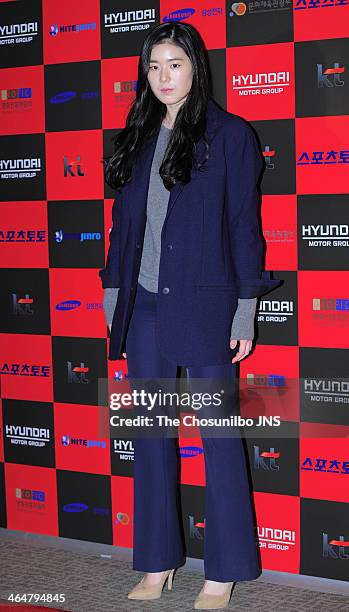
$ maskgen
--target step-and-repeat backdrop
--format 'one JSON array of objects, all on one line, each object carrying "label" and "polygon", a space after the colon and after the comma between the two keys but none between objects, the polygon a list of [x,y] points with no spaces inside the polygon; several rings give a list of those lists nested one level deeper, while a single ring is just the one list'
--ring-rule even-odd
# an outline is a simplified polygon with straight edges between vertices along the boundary
[{"label": "step-and-repeat backdrop", "polygon": [[[101,159],[112,150],[111,138],[123,125],[137,86],[137,61],[142,41],[151,28],[161,22],[180,20],[197,26],[208,48],[214,83],[214,97],[222,107],[248,120],[257,133],[265,165],[262,183],[262,220],[267,249],[266,268],[285,284],[258,300],[258,343],[252,354],[240,364],[242,415],[281,416],[278,436],[273,427],[247,439],[263,568],[343,580],[348,580],[349,424],[348,346],[349,334],[349,169],[348,0],[251,0],[233,3],[213,0],[180,3],[163,1],[71,0],[0,2],[1,85],[0,224],[0,362],[1,392],[0,523],[2,527],[132,548],[133,506],[133,441],[98,436],[98,378],[127,378],[127,361],[107,361],[109,337],[102,306],[103,294],[98,271],[105,265],[114,193],[104,184]],[[181,438],[181,501],[188,557],[203,558],[205,471],[200,437]]]}]

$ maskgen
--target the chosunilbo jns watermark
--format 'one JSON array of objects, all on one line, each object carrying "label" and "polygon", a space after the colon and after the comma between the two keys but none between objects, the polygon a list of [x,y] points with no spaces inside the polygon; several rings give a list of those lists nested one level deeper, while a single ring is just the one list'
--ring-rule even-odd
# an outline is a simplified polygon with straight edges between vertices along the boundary
[{"label": "the chosunilbo jns watermark", "polygon": [[349,437],[349,421],[342,410],[349,405],[349,378],[337,378],[325,379],[321,377],[286,378],[280,375],[249,374],[244,378],[145,378],[137,379],[128,377],[98,378],[99,436],[117,439],[140,437],[238,437],[242,434],[250,439],[263,438],[278,439],[282,438],[297,439],[301,437],[316,438]]},{"label": "the chosunilbo jns watermark", "polygon": [[[296,407],[299,397],[299,379],[293,379],[282,385],[280,380],[273,385],[262,385],[260,380],[229,378],[146,378],[139,379],[127,378],[99,379],[100,431],[113,438],[154,437],[239,437],[243,434],[252,437],[297,437],[292,427],[299,417]],[[291,421],[291,426],[285,431],[284,421]]]},{"label": "the chosunilbo jns watermark", "polygon": [[[265,425],[274,426],[280,426],[280,416],[271,416],[259,415],[258,419],[242,417],[238,414],[229,414],[225,416],[213,416],[214,408],[223,407],[224,398],[224,390],[211,394],[207,392],[202,393],[198,392],[190,393],[164,392],[160,389],[156,392],[151,393],[143,389],[134,389],[130,392],[111,392],[109,407],[111,411],[118,411],[122,408],[136,407],[144,409],[144,414],[138,414],[134,416],[126,417],[113,413],[110,419],[111,426],[118,427],[122,425],[130,426],[134,424],[152,428],[155,418],[160,426],[181,426],[210,426],[214,427],[221,426],[231,427],[252,426],[260,427]],[[197,414],[186,414],[181,418],[169,416],[166,412],[168,405],[172,410],[174,406],[183,410],[190,409],[197,412]],[[146,411],[156,412],[156,408],[162,408],[165,414],[156,414],[149,416]],[[209,409],[211,416],[201,416],[205,408]]]}]

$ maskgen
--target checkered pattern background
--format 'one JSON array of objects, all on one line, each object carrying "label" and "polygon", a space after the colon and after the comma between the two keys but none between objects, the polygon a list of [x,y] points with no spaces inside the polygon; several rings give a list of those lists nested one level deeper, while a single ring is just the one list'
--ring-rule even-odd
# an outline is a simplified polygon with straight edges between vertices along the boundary
[{"label": "checkered pattern background", "polygon": [[[224,108],[247,119],[255,129],[265,161],[262,210],[263,230],[267,245],[266,267],[285,283],[258,303],[258,343],[253,353],[241,363],[241,414],[281,415],[279,435],[247,439],[263,568],[347,580],[349,475],[347,362],[348,358],[348,194],[349,190],[348,87],[345,62],[348,57],[348,0],[250,0],[238,3],[209,0],[188,3],[102,0],[72,3],[68,0],[0,1],[1,82],[0,325],[1,395],[0,432],[0,525],[8,528],[132,547],[133,500],[132,443],[98,436],[98,378],[127,378],[127,361],[107,362],[109,337],[102,308],[103,295],[98,272],[104,265],[111,225],[112,191],[104,184],[101,158],[111,152],[111,136],[123,127],[137,84],[137,63],[142,41],[153,25],[174,19],[194,24],[206,43],[212,70],[215,100]],[[188,556],[202,558],[203,511],[205,476],[200,438],[180,439],[182,455],[181,490]]]}]

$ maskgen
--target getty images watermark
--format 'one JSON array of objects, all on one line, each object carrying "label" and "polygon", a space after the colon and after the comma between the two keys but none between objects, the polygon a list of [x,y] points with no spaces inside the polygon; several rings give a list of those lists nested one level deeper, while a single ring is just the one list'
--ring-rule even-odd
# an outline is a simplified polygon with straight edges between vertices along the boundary
[{"label": "getty images watermark", "polygon": [[[99,395],[98,404],[100,408],[99,430],[113,438],[154,437],[221,437],[239,437],[242,429],[251,431],[250,437],[261,437],[264,429],[268,437],[279,436],[279,432],[282,427],[282,411],[267,409],[267,397],[263,397],[263,393],[254,393],[253,410],[241,413],[241,379],[235,378],[134,378],[123,377],[115,379],[99,379]],[[290,432],[285,433],[285,437],[290,437]]]},{"label": "getty images watermark", "polygon": [[[173,408],[175,400],[175,406],[182,409],[189,408],[197,412],[207,408],[212,411],[218,407],[222,408],[225,400],[224,390],[211,394],[207,392],[203,393],[179,393],[164,392],[160,389],[152,394],[144,389],[135,389],[130,392],[111,392],[109,407],[111,411],[118,411],[123,408],[135,407],[144,409],[146,411],[154,411],[160,407],[165,408],[169,406]],[[138,414],[132,418],[119,415],[114,413],[110,418],[110,424],[115,427],[135,424],[145,426],[153,426],[153,417],[157,419],[159,425],[190,426],[232,426],[236,427],[249,426],[280,426],[280,416],[271,416],[259,415],[258,419],[243,417],[238,414],[229,414],[223,417],[201,416],[194,414],[183,415],[181,419],[176,417],[171,417],[167,414],[156,414],[152,417],[145,414]]]}]

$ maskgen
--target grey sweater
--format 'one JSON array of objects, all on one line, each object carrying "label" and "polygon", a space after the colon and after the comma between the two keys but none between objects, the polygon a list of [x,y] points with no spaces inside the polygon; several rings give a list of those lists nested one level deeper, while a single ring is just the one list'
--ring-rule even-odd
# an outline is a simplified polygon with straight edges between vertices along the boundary
[{"label": "grey sweater", "polygon": [[[166,215],[169,196],[169,192],[164,186],[159,171],[171,130],[162,124],[157,141],[151,168],[147,204],[147,215],[142,254],[138,282],[150,292],[158,292],[158,275],[160,260],[162,226]],[[254,339],[254,321],[257,298],[246,299],[238,298],[238,306],[232,322],[230,339]],[[111,325],[117,301],[119,288],[105,288],[103,304],[107,324]]]}]

